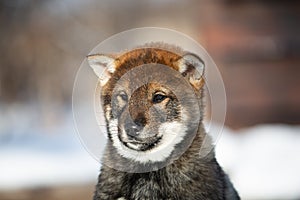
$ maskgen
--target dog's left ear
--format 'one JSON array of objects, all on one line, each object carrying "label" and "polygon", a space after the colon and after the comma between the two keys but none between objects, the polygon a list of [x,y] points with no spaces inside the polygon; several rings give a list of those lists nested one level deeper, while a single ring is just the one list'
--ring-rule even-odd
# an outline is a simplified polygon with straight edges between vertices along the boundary
[{"label": "dog's left ear", "polygon": [[110,79],[112,74],[115,72],[116,68],[116,60],[113,56],[109,55],[99,54],[95,54],[87,56],[88,63],[98,77],[102,86],[106,84],[109,79]]},{"label": "dog's left ear", "polygon": [[189,82],[198,90],[201,89],[204,84],[204,71],[205,65],[203,61],[196,55],[191,53],[188,53],[184,55],[177,61],[178,69],[178,71],[185,77],[186,77]]}]

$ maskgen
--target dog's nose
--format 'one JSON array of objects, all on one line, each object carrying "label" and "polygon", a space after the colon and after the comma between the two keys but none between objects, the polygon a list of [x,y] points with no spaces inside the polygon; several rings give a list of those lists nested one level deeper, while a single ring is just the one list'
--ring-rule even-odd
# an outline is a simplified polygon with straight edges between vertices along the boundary
[{"label": "dog's nose", "polygon": [[142,127],[137,125],[129,125],[125,130],[128,136],[133,138],[136,139],[139,135],[142,129]]},{"label": "dog's nose", "polygon": [[146,125],[146,119],[142,114],[138,114],[137,118],[134,120],[134,124],[138,126],[142,127]]}]

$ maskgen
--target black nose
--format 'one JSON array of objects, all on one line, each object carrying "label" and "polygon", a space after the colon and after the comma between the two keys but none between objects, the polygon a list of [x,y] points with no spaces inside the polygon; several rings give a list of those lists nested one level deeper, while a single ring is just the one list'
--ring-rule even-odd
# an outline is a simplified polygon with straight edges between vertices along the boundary
[{"label": "black nose", "polygon": [[147,121],[145,117],[144,118],[143,113],[142,115],[141,113],[137,115],[136,119],[134,119],[135,126],[136,125],[142,127],[146,125]]},{"label": "black nose", "polygon": [[126,129],[125,130],[128,136],[131,137],[132,140],[134,138],[135,139],[139,136],[140,132],[141,131],[143,127],[139,126],[135,124],[134,125],[130,125],[126,126]]}]

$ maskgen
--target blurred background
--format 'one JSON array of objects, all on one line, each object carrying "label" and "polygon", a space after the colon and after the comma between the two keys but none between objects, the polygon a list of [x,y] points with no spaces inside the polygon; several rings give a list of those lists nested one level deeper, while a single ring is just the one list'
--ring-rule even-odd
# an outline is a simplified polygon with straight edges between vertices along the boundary
[{"label": "blurred background", "polygon": [[114,34],[128,29],[147,26],[155,26],[169,28],[182,32],[192,37],[204,46],[216,63],[223,77],[228,99],[226,126],[222,137],[217,146],[217,158],[231,177],[242,199],[300,199],[300,36],[300,1],[263,0],[259,1],[253,0],[161,0],[143,1],[125,0],[121,1],[109,0],[43,0],[0,0],[0,7],[0,149],[0,200],[65,199],[91,199],[100,166],[82,147],[76,135],[73,122],[71,103],[73,83],[78,69],[85,56],[101,41]]}]

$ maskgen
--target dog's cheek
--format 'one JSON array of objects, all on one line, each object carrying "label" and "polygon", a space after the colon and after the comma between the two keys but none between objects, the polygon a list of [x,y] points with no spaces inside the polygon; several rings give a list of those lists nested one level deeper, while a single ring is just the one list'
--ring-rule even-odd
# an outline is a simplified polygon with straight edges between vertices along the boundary
[{"label": "dog's cheek", "polygon": [[180,118],[180,106],[177,100],[171,100],[167,103],[169,104],[166,104],[166,109],[165,107],[167,114],[167,120],[165,121],[171,122],[175,120],[181,119]]}]

